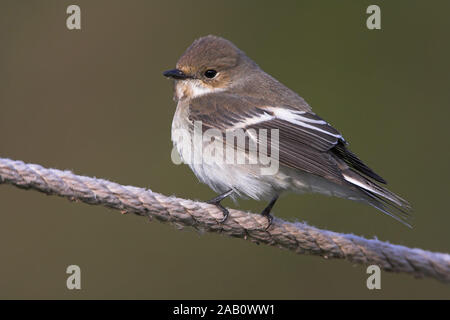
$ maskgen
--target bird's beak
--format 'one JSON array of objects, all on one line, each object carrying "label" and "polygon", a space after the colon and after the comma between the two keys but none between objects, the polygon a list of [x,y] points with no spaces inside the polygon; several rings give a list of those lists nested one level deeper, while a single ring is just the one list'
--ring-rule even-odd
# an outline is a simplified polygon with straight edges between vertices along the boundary
[{"label": "bird's beak", "polygon": [[179,80],[183,80],[189,78],[189,76],[187,75],[182,71],[178,69],[171,69],[173,70],[168,70],[164,72],[163,73],[164,76],[170,78],[176,79]]}]

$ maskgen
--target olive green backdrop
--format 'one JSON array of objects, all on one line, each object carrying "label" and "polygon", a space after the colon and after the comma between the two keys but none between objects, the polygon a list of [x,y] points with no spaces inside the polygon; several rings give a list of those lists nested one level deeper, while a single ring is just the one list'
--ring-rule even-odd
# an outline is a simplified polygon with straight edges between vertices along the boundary
[{"label": "olive green backdrop", "polygon": [[[175,166],[171,161],[170,127],[175,107],[172,97],[172,83],[161,75],[162,71],[174,67],[177,59],[195,38],[209,34],[223,35],[241,48],[265,70],[304,97],[318,114],[326,119],[342,132],[355,152],[387,180],[391,189],[410,200],[415,209],[415,227],[411,230],[371,208],[354,202],[317,195],[286,195],[276,206],[275,215],[291,221],[305,221],[315,226],[435,251],[450,252],[449,176],[450,55],[448,1],[300,1],[293,2],[231,1],[3,1],[0,6],[0,156],[108,179],[121,183],[150,188],[158,192],[196,199],[209,199],[215,195],[206,186],[199,184],[187,166]],[[329,261],[213,234],[199,234],[192,230],[178,231],[173,227],[100,207],[81,204],[0,184],[0,298],[273,298],[294,299],[317,298],[450,298],[450,287],[430,279],[419,280],[405,275],[382,273],[382,290],[367,290],[365,268],[342,261]],[[73,2],[81,6],[82,31],[69,31],[66,27],[66,7]],[[78,264],[82,271],[82,291],[66,290],[66,266]],[[381,5],[382,30],[369,31],[366,27],[366,7],[371,4]],[[242,200],[240,209],[260,211],[266,204]]]}]

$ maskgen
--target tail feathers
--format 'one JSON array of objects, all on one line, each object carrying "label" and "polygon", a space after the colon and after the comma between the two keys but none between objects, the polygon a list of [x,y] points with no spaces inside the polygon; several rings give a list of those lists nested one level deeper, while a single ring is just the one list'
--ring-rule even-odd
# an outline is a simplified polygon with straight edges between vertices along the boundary
[{"label": "tail feathers", "polygon": [[366,197],[366,201],[372,206],[409,227],[412,228],[412,222],[411,224],[412,217],[411,215],[412,209],[411,205],[404,199],[383,187],[382,187],[359,174],[351,169],[342,174],[344,175],[345,180],[357,187]]},{"label": "tail feathers", "polygon": [[340,159],[345,162],[348,166],[379,182],[384,184],[388,183],[385,180],[366,165],[350,150],[346,147],[345,142],[339,141],[334,148],[330,150]]},{"label": "tail feathers", "polygon": [[411,213],[412,209],[410,207],[407,209],[395,205],[387,200],[367,191],[363,190],[363,192],[367,195],[369,199],[367,201],[370,205],[389,216],[400,222],[410,228],[412,228],[412,217]]}]

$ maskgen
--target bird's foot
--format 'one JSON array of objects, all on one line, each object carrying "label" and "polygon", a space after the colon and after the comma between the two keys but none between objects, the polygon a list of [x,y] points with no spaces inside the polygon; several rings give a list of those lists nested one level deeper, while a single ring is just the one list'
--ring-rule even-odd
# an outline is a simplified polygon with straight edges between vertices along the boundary
[{"label": "bird's foot", "polygon": [[222,212],[223,214],[223,218],[218,222],[223,223],[228,219],[229,213],[228,209],[227,209],[219,203],[209,202],[209,201],[206,203],[212,204],[219,208]]},{"label": "bird's foot", "polygon": [[267,214],[264,209],[263,212],[260,214],[267,218],[267,223],[268,223],[265,229],[266,232],[272,224],[273,220],[273,216],[270,214],[270,210]]},{"label": "bird's foot", "polygon": [[233,193],[233,190],[230,190],[226,192],[222,194],[221,194],[214,198],[208,201],[206,201],[206,203],[215,205],[217,207],[222,211],[223,215],[223,217],[221,221],[220,219],[220,223],[224,223],[227,219],[229,215],[229,212],[220,202],[227,197]]},{"label": "bird's foot", "polygon": [[268,205],[261,213],[261,215],[265,216],[267,220],[268,224],[265,229],[267,231],[272,224],[273,220],[273,216],[270,214],[273,207],[278,198],[278,195],[276,195],[271,201]]}]

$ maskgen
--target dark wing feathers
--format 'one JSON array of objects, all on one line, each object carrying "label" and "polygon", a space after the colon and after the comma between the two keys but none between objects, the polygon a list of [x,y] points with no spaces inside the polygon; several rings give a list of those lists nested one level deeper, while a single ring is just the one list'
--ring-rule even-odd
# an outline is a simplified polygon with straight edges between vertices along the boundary
[{"label": "dark wing feathers", "polygon": [[330,155],[313,147],[317,144],[323,146],[322,140],[312,139],[302,130],[295,130],[296,126],[291,126],[289,122],[283,120],[275,119],[252,125],[247,127],[249,129],[279,129],[279,158],[280,164],[324,177],[336,181],[340,181],[342,176],[336,163]]},{"label": "dark wing feathers", "polygon": [[[346,146],[346,142],[338,131],[314,113],[289,106],[280,106],[276,108],[265,101],[249,97],[236,96],[231,94],[223,93],[222,94],[208,95],[191,100],[189,117],[191,121],[202,121],[204,129],[215,128],[225,131],[230,128],[255,129],[272,129],[279,129],[279,144],[278,148],[280,164],[289,167],[318,175],[339,184],[344,184],[361,191],[370,205],[408,225],[410,207],[409,203],[393,193],[370,180],[372,179],[381,183],[387,182],[366,165],[352,152]],[[289,115],[294,115],[290,120]],[[269,153],[271,147],[269,143]]]},{"label": "dark wing feathers", "polygon": [[381,183],[386,184],[386,180],[377,174],[360,160],[356,155],[352,152],[340,141],[337,145],[330,149],[336,156],[344,161],[352,168],[361,173]]},{"label": "dark wing feathers", "polygon": [[202,121],[204,126],[225,130],[242,121],[249,118],[267,113],[264,109],[256,106],[260,105],[258,100],[244,97],[242,98],[229,94],[217,94],[213,100],[209,95],[190,100],[189,119],[192,121]]},{"label": "dark wing feathers", "polygon": [[[279,148],[278,146],[280,164],[324,177],[337,182],[343,182],[343,178],[335,161],[331,155],[326,152],[338,142],[337,138],[318,131],[316,132],[309,128],[301,127],[284,120],[274,118],[269,120],[247,125],[241,128],[245,130],[254,129],[279,129]],[[272,114],[265,105],[255,99],[249,98],[235,97],[231,95],[222,94],[215,97],[213,103],[210,95],[207,100],[206,97],[200,97],[191,101],[189,116],[191,121],[202,121],[203,129],[215,128],[226,130],[240,123],[244,123],[246,119],[262,116],[269,116]],[[333,134],[338,135],[337,131],[327,124]],[[270,143],[270,136],[267,141]],[[310,116],[316,116],[311,113]]]},{"label": "dark wing feathers", "polygon": [[302,144],[307,145],[319,151],[327,151],[334,146],[337,142],[337,138],[325,134],[320,132],[312,132],[312,130],[303,128],[284,120],[275,119],[269,122],[276,128],[281,128],[283,135],[291,139],[292,140]]},{"label": "dark wing feathers", "polygon": [[[280,164],[315,174],[337,181],[343,180],[340,170],[333,156],[342,160],[357,171],[380,182],[386,182],[382,178],[365,165],[358,157],[345,147],[346,143],[339,132],[317,115],[311,112],[300,111],[286,105],[287,110],[296,112],[297,111],[303,120],[303,126],[293,122],[273,117],[266,121],[241,126],[245,129],[279,129],[279,148]],[[223,93],[214,96],[208,95],[191,100],[189,116],[191,121],[202,121],[203,129],[215,128],[226,130],[240,123],[244,123],[248,119],[265,115],[274,115],[270,110],[271,106],[265,105],[263,100]]]}]

